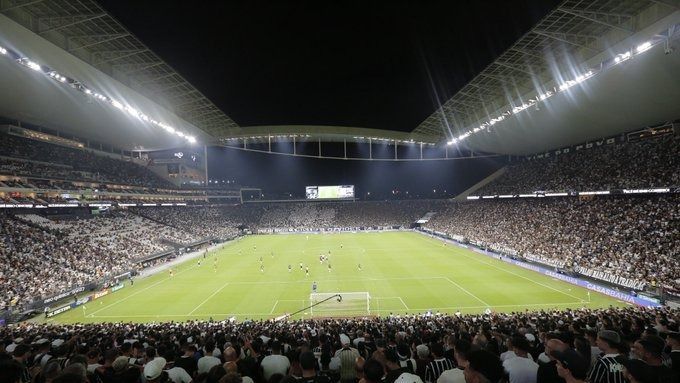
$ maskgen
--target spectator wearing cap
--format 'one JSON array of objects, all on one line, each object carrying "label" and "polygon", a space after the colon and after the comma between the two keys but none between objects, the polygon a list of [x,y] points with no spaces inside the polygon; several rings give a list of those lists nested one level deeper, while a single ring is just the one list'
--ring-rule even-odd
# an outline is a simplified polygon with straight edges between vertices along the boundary
[{"label": "spectator wearing cap", "polygon": [[477,350],[469,353],[468,358],[468,365],[464,371],[465,379],[466,383],[499,383],[505,374],[501,361],[495,354],[485,350]]},{"label": "spectator wearing cap", "polygon": [[635,357],[645,362],[648,366],[648,372],[652,380],[656,382],[676,382],[680,380],[675,372],[670,367],[663,365],[663,355],[662,355],[665,344],[664,340],[660,337],[655,335],[648,335],[635,342],[632,349]]},{"label": "spectator wearing cap", "polygon": [[158,357],[146,363],[144,367],[143,372],[146,383],[154,383],[162,381],[162,377],[164,373],[164,369],[166,364],[166,360],[162,357]]},{"label": "spectator wearing cap", "polygon": [[566,383],[583,383],[587,377],[588,369],[588,361],[582,356],[572,349],[568,349],[564,351],[556,351],[552,353],[557,363],[557,372],[560,377],[565,380]]},{"label": "spectator wearing cap", "polygon": [[215,345],[214,341],[207,341],[204,347],[205,355],[200,358],[197,363],[197,374],[208,373],[212,367],[222,364],[221,363],[220,359],[212,355],[215,349]]},{"label": "spectator wearing cap", "polygon": [[410,373],[414,374],[416,371],[416,367],[417,365],[415,360],[411,356],[411,351],[407,343],[403,342],[398,343],[396,348],[398,359],[399,357],[399,363],[402,368],[406,368]]},{"label": "spectator wearing cap", "polygon": [[441,374],[446,370],[452,369],[454,365],[452,361],[444,357],[444,352],[442,344],[438,342],[431,345],[431,349],[433,357],[433,360],[429,363],[427,365],[425,369],[425,382],[429,383],[433,383],[437,381]]},{"label": "spectator wearing cap", "polygon": [[36,342],[37,349],[33,364],[36,365],[40,365],[40,367],[44,367],[49,359],[53,358],[50,353],[51,347],[49,340],[45,338],[39,338]]},{"label": "spectator wearing cap", "polygon": [[397,352],[394,348],[387,348],[384,353],[385,357],[385,366],[386,374],[384,379],[384,383],[394,383],[401,374],[406,373],[411,371],[407,368],[401,366]]},{"label": "spectator wearing cap", "polygon": [[442,373],[436,383],[465,383],[464,370],[468,364],[467,355],[472,351],[472,345],[468,340],[460,339],[454,343],[454,357],[458,367],[447,370]]},{"label": "spectator wearing cap", "polygon": [[621,344],[621,337],[616,331],[608,330],[603,330],[598,333],[596,344],[603,354],[597,361],[590,373],[589,382],[594,383],[621,383],[624,381],[623,374],[623,367],[622,363],[626,358],[620,354]]},{"label": "spectator wearing cap", "polygon": [[31,378],[27,366],[27,362],[30,357],[30,346],[26,344],[19,343],[14,349],[12,353],[13,358],[16,362],[20,364],[22,368],[21,379],[21,383],[26,383],[30,382]]},{"label": "spectator wearing cap", "polygon": [[317,372],[318,363],[316,358],[313,352],[307,351],[300,354],[300,364],[302,371],[302,378],[297,382],[304,383],[330,383],[329,377],[322,375],[318,375]]},{"label": "spectator wearing cap", "polygon": [[351,344],[350,339],[346,334],[340,334],[339,338],[342,348],[336,352],[335,356],[340,358],[340,377],[341,383],[353,383],[357,375],[356,374],[355,367],[356,361],[360,356],[358,352],[355,348],[350,347]]},{"label": "spectator wearing cap", "polygon": [[425,378],[425,371],[427,366],[431,360],[430,355],[430,350],[428,346],[424,344],[420,344],[416,346],[416,369],[415,373],[419,376],[424,380]]},{"label": "spectator wearing cap", "polygon": [[509,356],[503,363],[503,367],[508,374],[510,383],[535,383],[537,379],[538,364],[534,362],[529,354],[529,351],[531,347],[528,341],[524,336],[516,335],[511,338],[512,349],[514,356]]},{"label": "spectator wearing cap", "polygon": [[554,351],[563,351],[567,349],[568,345],[558,339],[553,338],[546,341],[545,344],[545,354],[548,358],[549,362],[540,364],[537,370],[537,382],[546,383],[563,383],[566,381],[557,374],[557,363],[555,359],[552,355]]},{"label": "spectator wearing cap", "polygon": [[272,375],[277,374],[277,373],[285,376],[287,374],[291,364],[289,360],[285,355],[281,355],[282,349],[281,343],[277,340],[272,342],[271,349],[272,353],[264,358],[261,363],[262,370],[264,379],[268,381]]},{"label": "spectator wearing cap", "polygon": [[676,373],[680,373],[680,333],[676,332],[669,332],[666,339],[666,343],[671,349],[670,355],[671,365]]}]

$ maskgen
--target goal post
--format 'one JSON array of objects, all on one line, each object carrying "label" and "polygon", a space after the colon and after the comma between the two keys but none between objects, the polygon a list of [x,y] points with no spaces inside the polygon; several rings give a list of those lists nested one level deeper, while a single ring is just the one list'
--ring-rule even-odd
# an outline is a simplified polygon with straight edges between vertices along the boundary
[{"label": "goal post", "polygon": [[370,294],[367,292],[332,292],[328,293],[310,293],[310,316],[332,316],[336,315],[341,316],[362,315],[366,315],[370,314]]}]

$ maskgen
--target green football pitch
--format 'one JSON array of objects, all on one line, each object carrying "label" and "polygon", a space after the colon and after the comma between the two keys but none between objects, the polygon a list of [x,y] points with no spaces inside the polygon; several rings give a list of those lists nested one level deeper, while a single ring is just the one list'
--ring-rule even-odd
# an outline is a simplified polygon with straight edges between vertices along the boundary
[{"label": "green football pitch", "polygon": [[[552,278],[413,232],[385,232],[377,233],[305,234],[249,236],[233,242],[202,257],[187,261],[175,267],[173,277],[166,271],[144,278],[116,292],[51,318],[49,322],[129,322],[178,321],[235,318],[239,320],[273,318],[292,313],[309,306],[313,281],[317,283],[319,293],[340,293],[345,298],[339,303],[334,299],[311,310],[304,310],[292,317],[380,315],[424,313],[428,311],[452,313],[480,313],[488,309],[498,312],[567,308],[621,306],[623,302]],[[351,299],[351,292],[367,292],[371,299]],[[319,256],[330,251],[329,262],[320,263]],[[309,277],[300,268],[300,262],[309,268]]]}]

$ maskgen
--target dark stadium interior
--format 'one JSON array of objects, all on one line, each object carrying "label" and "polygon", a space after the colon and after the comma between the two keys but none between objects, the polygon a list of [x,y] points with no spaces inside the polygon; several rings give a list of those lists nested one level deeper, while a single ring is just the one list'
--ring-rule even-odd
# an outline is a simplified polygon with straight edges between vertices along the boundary
[{"label": "dark stadium interior", "polygon": [[680,373],[680,0],[361,1],[228,1],[0,0],[0,383],[679,383]]}]

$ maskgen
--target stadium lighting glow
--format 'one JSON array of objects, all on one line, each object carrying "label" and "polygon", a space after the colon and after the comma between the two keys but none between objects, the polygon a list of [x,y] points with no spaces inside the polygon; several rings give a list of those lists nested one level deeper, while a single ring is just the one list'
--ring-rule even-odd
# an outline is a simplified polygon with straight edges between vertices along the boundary
[{"label": "stadium lighting glow", "polygon": [[652,47],[652,43],[648,41],[644,43],[637,46],[636,51],[637,53],[641,53],[651,48]]},{"label": "stadium lighting glow", "polygon": [[[605,70],[614,65],[624,62],[632,57],[633,53],[638,54],[645,52],[661,41],[661,38],[654,41],[647,41],[637,46],[634,51],[631,50],[615,55],[613,64],[609,59],[602,62],[601,69],[596,71],[590,70],[583,74],[579,75],[572,79],[563,82],[559,85],[536,96],[521,104],[504,111],[498,116],[480,124],[479,127],[460,135],[457,139],[459,141],[490,127],[503,120],[508,116],[516,114],[528,109],[540,102],[542,102],[559,92],[563,92],[576,85]],[[457,142],[455,137],[446,143],[450,145]]]},{"label": "stadium lighting glow", "polygon": [[35,71],[42,71],[42,67],[38,64],[36,62],[32,61],[29,59],[24,57],[18,60],[17,61],[21,64]]},{"label": "stadium lighting glow", "polygon": [[[134,108],[121,102],[103,95],[88,88],[79,81],[62,75],[48,67],[44,67],[36,62],[13,51],[10,57],[21,57],[15,60],[15,62],[34,71],[43,73],[45,75],[76,90],[80,91],[100,101],[108,103],[118,109],[151,124],[164,129],[170,133],[175,133],[176,135],[185,139],[192,144],[196,142],[196,138],[182,133],[167,125],[150,118],[145,114]],[[1,46],[0,47],[0,55],[7,55],[11,51]]]}]

